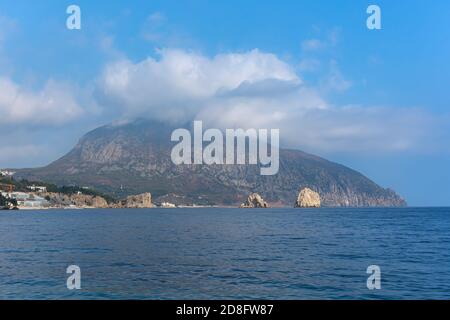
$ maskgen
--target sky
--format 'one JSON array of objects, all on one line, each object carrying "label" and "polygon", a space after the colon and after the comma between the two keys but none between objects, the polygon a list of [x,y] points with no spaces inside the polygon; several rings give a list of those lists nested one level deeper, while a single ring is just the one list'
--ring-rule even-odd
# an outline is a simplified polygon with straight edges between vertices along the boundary
[{"label": "sky", "polygon": [[[382,186],[394,189],[413,206],[450,206],[450,92],[450,2],[446,0],[427,1],[423,0],[373,1],[354,0],[288,1],[223,0],[159,1],[52,1],[0,0],[0,168],[36,167],[45,165],[68,152],[83,134],[101,125],[116,121],[146,117],[174,124],[201,119],[211,127],[281,128],[281,145],[316,154],[358,170]],[[81,8],[81,30],[68,30],[66,8],[73,3]],[[381,30],[368,30],[366,8],[373,3],[381,8]]]}]

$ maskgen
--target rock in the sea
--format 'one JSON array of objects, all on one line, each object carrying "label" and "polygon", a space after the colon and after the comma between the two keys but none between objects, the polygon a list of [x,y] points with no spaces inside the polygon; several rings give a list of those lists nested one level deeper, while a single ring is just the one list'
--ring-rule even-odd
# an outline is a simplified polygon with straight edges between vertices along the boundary
[{"label": "rock in the sea", "polygon": [[321,202],[320,195],[316,192],[308,188],[305,188],[300,191],[296,202],[295,205],[296,208],[320,208],[321,206]]},{"label": "rock in the sea", "polygon": [[153,208],[152,200],[151,195],[150,193],[142,193],[144,194],[128,196],[126,199],[122,201],[122,206],[126,208]]},{"label": "rock in the sea", "polygon": [[248,196],[247,201],[241,204],[240,208],[267,208],[269,207],[268,203],[264,201],[264,200],[260,195],[256,193],[253,193]]}]

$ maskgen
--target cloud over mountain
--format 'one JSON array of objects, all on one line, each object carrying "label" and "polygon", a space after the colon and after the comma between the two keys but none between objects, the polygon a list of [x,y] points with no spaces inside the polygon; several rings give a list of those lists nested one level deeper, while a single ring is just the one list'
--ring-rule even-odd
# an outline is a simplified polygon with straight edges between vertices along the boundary
[{"label": "cloud over mountain", "polygon": [[235,127],[250,128],[280,128],[282,145],[314,152],[389,152],[427,150],[439,147],[443,133],[438,129],[447,125],[448,119],[438,118],[417,108],[395,108],[368,106],[338,106],[329,102],[326,94],[331,90],[340,92],[349,86],[350,82],[344,79],[336,63],[332,62],[331,77],[327,83],[320,83],[315,87],[307,84],[294,66],[280,59],[276,55],[255,50],[237,53],[225,53],[210,57],[194,52],[177,49],[162,49],[157,58],[149,58],[136,62],[122,58],[107,64],[93,85],[93,91],[49,80],[39,89],[31,89],[12,80],[7,76],[0,77],[0,99],[1,125],[17,125],[22,127],[39,125],[50,127],[79,121],[93,116],[109,118],[103,122],[119,119],[129,119],[143,117],[181,125],[196,119],[204,121],[206,126],[225,128]]},{"label": "cloud over mountain", "polygon": [[303,148],[314,151],[403,151],[422,147],[430,137],[430,129],[438,120],[417,109],[402,109],[368,106],[337,106],[328,102],[324,92],[331,89],[343,92],[351,83],[343,78],[335,62],[332,66],[330,81],[315,88],[306,84],[293,66],[279,59],[276,55],[255,50],[241,53],[226,53],[211,57],[183,50],[165,49],[159,52],[159,58],[150,58],[137,62],[123,60],[107,65],[98,82],[98,95],[103,105],[116,108],[124,117],[144,117],[181,124],[196,119],[205,121],[208,125],[221,127],[268,128],[281,128],[281,140],[289,146]]},{"label": "cloud over mountain", "polygon": [[160,52],[160,59],[148,58],[143,61],[136,63],[126,60],[119,61],[107,66],[99,81],[99,88],[101,96],[106,103],[121,108],[127,116],[135,116],[148,115],[159,120],[185,121],[190,119],[205,108],[212,108],[216,101],[228,100],[227,94],[246,84],[253,84],[268,80],[278,81],[278,83],[301,83],[301,81],[289,66],[272,54],[262,53],[257,50],[244,53],[221,54],[211,58],[195,53],[178,50],[165,49]]}]

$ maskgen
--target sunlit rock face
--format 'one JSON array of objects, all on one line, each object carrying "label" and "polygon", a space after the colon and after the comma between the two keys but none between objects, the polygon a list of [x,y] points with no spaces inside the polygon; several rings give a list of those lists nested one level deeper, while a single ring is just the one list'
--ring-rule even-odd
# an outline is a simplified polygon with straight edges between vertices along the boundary
[{"label": "sunlit rock face", "polygon": [[240,205],[240,208],[268,208],[269,206],[267,202],[258,194],[257,193],[254,193],[250,194],[245,202]]},{"label": "sunlit rock face", "polygon": [[124,200],[118,202],[117,207],[128,208],[153,208],[152,198],[151,194],[147,192],[142,194],[129,196]]},{"label": "sunlit rock face", "polygon": [[308,188],[305,188],[300,191],[297,200],[295,204],[295,207],[300,208],[320,208],[321,206],[321,202],[320,195],[316,192]]}]

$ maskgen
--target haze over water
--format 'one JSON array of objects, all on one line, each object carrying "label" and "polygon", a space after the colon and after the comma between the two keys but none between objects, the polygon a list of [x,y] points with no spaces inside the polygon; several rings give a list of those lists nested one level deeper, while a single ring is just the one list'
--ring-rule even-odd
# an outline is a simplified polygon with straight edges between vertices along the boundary
[{"label": "haze over water", "polygon": [[[205,209],[81,210],[21,211],[0,213],[0,299],[106,299],[350,299],[450,299],[450,208],[354,209],[324,209],[312,210],[276,209],[250,210],[206,208]],[[73,264],[81,266],[81,290],[69,291],[66,287],[66,268]],[[381,269],[382,290],[368,290],[366,269],[370,265],[378,265]]]}]

